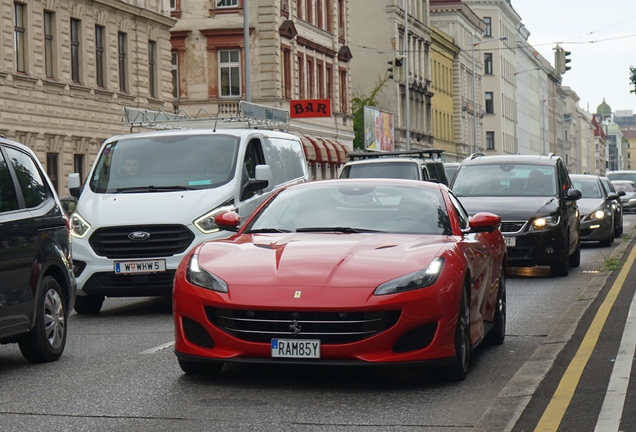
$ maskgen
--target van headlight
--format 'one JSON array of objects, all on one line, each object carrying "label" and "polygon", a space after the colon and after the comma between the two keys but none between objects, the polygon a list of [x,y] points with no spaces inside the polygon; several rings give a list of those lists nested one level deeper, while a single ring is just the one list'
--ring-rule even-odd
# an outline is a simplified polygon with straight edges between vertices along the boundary
[{"label": "van headlight", "polygon": [[425,268],[421,270],[405,275],[379,285],[375,290],[374,295],[379,295],[392,294],[426,287],[435,283],[441,273],[444,263],[444,258],[440,257],[437,257]]},{"label": "van headlight", "polygon": [[554,228],[558,226],[560,219],[556,214],[552,216],[548,216],[534,219],[532,223],[530,229],[531,230],[539,231]]},{"label": "van headlight", "polygon": [[89,223],[84,219],[75,211],[70,217],[70,229],[71,235],[78,238],[82,238],[86,236],[86,234],[90,231],[91,227]]},{"label": "van headlight", "polygon": [[228,293],[228,286],[226,282],[199,266],[198,256],[197,252],[191,256],[186,275],[187,281],[194,285],[211,290],[224,293]]},{"label": "van headlight", "polygon": [[216,224],[214,220],[215,216],[223,212],[236,211],[236,207],[232,198],[221,205],[200,217],[193,222],[196,227],[204,234],[210,234],[219,231],[219,227]]}]

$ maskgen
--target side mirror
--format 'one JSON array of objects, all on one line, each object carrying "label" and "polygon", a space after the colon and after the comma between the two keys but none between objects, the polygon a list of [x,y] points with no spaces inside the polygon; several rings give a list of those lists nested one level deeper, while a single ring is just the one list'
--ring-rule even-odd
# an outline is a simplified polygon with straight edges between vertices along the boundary
[{"label": "side mirror", "polygon": [[241,221],[241,217],[234,211],[220,213],[215,216],[214,220],[215,224],[219,227],[219,229],[236,232]]},{"label": "side mirror", "polygon": [[274,185],[273,178],[273,174],[270,165],[257,165],[255,168],[255,179],[258,181],[267,181],[267,185],[262,188],[264,192],[268,192],[272,190]]},{"label": "side mirror", "polygon": [[485,212],[481,212],[476,214],[470,219],[469,224],[471,233],[486,232],[492,232],[499,227],[501,221],[501,217],[497,215],[490,213]]},{"label": "side mirror", "polygon": [[619,193],[611,192],[608,194],[607,200],[618,200],[620,197]]},{"label": "side mirror", "polygon": [[617,194],[622,197],[623,196],[627,195],[626,194],[626,192],[621,190],[622,191],[618,191]]},{"label": "side mirror", "polygon": [[566,199],[569,200],[574,201],[579,200],[582,196],[581,192],[579,190],[573,189],[569,189],[567,192]]},{"label": "side mirror", "polygon": [[68,187],[70,195],[76,198],[79,198],[80,194],[81,183],[79,175],[79,173],[71,173],[68,177]]}]

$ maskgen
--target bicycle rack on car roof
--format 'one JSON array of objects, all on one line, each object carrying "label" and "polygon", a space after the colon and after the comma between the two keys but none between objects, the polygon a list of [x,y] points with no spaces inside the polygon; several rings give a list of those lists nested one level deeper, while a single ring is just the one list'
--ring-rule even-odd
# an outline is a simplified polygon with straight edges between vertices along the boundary
[{"label": "bicycle rack on car roof", "polygon": [[441,159],[441,154],[446,150],[442,149],[430,148],[428,149],[401,151],[384,152],[374,151],[368,151],[350,152],[346,154],[350,161],[359,160],[378,158],[406,156],[418,157],[422,159],[428,158],[431,159]]},{"label": "bicycle rack on car roof", "polygon": [[227,107],[221,107],[216,115],[212,115],[204,108],[200,108],[194,117],[190,116],[186,111],[181,110],[177,113],[171,113],[161,110],[157,111],[127,107],[123,107],[123,115],[122,122],[124,126],[129,126],[132,134],[134,127],[165,130],[178,129],[258,129],[277,130],[288,133],[289,123],[289,111],[240,101],[239,104],[238,115],[233,115]]}]

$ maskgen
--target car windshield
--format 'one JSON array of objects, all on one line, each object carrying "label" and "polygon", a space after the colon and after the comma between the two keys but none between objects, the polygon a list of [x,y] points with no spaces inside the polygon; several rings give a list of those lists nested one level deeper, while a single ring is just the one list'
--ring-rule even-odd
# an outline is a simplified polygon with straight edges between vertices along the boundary
[{"label": "car windshield", "polygon": [[114,193],[147,192],[214,188],[229,182],[234,176],[239,137],[220,135],[208,135],[174,135],[152,136],[124,139],[107,144],[100,155],[90,181],[90,189],[97,193]]},{"label": "car windshield", "polygon": [[345,168],[341,177],[346,178],[389,178],[404,179],[419,180],[419,164],[412,162],[379,162],[377,163],[363,163],[351,165]]},{"label": "car windshield", "polygon": [[469,197],[484,196],[555,196],[557,191],[554,167],[550,166],[522,164],[490,164],[488,165],[467,165],[458,170],[453,181],[452,190],[459,196]]},{"label": "car windshield", "polygon": [[573,187],[581,192],[583,198],[602,198],[602,194],[599,183],[596,178],[577,178],[575,177],[571,179],[572,181]]},{"label": "car windshield", "polygon": [[364,232],[385,232],[411,234],[452,235],[452,229],[440,189],[390,185],[378,185],[367,183],[337,181],[321,184],[286,189],[279,194],[263,209],[246,229],[247,232],[343,232],[347,233]]},{"label": "car windshield", "polygon": [[631,192],[635,192],[636,190],[631,182],[629,183],[623,183],[613,182],[613,185],[617,192],[618,191]]},{"label": "car windshield", "polygon": [[611,181],[621,180],[625,180],[636,181],[636,172],[609,172],[608,171],[607,176]]}]

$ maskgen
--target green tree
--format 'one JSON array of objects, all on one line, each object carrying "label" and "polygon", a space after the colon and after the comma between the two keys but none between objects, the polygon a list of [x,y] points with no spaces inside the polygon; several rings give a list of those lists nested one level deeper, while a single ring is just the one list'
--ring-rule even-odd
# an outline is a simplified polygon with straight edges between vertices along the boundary
[{"label": "green tree", "polygon": [[384,78],[380,78],[374,89],[367,95],[354,94],[352,98],[352,108],[354,132],[355,136],[354,141],[354,149],[364,149],[364,106],[376,107],[378,102],[377,102],[376,98],[383,86],[389,79],[387,74]]},{"label": "green tree", "polygon": [[630,66],[630,80],[633,85],[634,85],[634,89],[630,90],[630,93],[636,93],[636,67],[632,66]]}]

